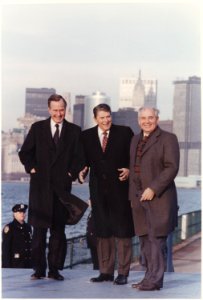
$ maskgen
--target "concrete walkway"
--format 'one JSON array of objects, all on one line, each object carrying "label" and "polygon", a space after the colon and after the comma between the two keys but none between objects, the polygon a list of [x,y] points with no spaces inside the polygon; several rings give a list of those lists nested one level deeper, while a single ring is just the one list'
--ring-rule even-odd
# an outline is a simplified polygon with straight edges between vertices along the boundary
[{"label": "concrete walkway", "polygon": [[49,279],[34,280],[30,280],[31,270],[25,269],[4,269],[2,273],[2,298],[16,298],[20,299],[29,298],[50,298],[65,299],[72,298],[111,299],[132,299],[136,298],[141,299],[149,298],[156,299],[201,299],[200,284],[201,286],[201,278],[200,273],[177,273],[173,272],[169,273],[165,273],[164,288],[159,291],[141,291],[131,288],[132,283],[139,281],[143,278],[144,272],[135,271],[131,271],[127,285],[120,286],[114,285],[110,282],[98,283],[91,283],[89,279],[98,275],[97,271],[85,269],[76,269],[71,270],[67,269],[62,272],[65,278],[65,281],[57,281]]},{"label": "concrete walkway", "polygon": [[30,277],[32,270],[26,269],[2,269],[2,298],[17,298],[24,299],[41,298],[74,299],[72,298],[111,299],[161,299],[201,299],[201,235],[197,235],[174,248],[173,259],[175,272],[165,273],[164,282],[164,287],[159,291],[153,291],[149,292],[136,290],[131,288],[131,284],[142,279],[144,275],[144,271],[136,270],[137,265],[132,265],[132,269],[129,277],[128,284],[123,286],[116,286],[109,282],[99,283],[91,283],[89,280],[90,278],[98,275],[98,271],[92,270],[92,265],[81,265],[72,270],[66,269],[61,272],[64,276],[65,280],[60,282],[49,279],[31,280]]},{"label": "concrete walkway", "polygon": [[[189,238],[181,243],[173,247],[173,261],[174,271],[180,273],[184,272],[185,273],[200,273],[202,265],[201,260],[201,248],[202,250],[201,243],[202,241],[201,236],[201,232],[197,234],[196,234],[190,238]],[[143,268],[138,264],[140,263],[133,263],[131,267],[132,270],[137,271],[143,271]]]},{"label": "concrete walkway", "polygon": [[201,237],[201,233],[199,233],[192,237],[187,240],[187,241],[183,242],[175,247],[174,246],[173,259],[174,271],[177,272],[187,272],[192,273],[196,272],[200,273],[202,264],[201,257],[202,250],[201,243],[202,242]]}]

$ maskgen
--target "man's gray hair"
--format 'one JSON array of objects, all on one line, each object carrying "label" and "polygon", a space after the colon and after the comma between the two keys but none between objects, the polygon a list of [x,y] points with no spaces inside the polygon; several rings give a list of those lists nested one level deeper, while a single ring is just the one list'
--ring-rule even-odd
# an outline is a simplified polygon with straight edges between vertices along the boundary
[{"label": "man's gray hair", "polygon": [[146,110],[150,110],[154,111],[155,116],[158,117],[159,117],[159,112],[160,112],[157,108],[144,106],[142,107],[140,107],[138,111],[138,118],[139,118],[142,112]]}]

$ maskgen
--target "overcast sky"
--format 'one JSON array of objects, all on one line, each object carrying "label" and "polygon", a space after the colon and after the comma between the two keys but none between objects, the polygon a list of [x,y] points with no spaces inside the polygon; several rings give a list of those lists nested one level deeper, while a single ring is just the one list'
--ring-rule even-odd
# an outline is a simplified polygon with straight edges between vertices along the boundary
[{"label": "overcast sky", "polygon": [[186,79],[194,75],[200,76],[200,1],[196,0],[174,1],[136,1],[127,4],[114,1],[107,1],[107,3],[75,3],[65,2],[61,4],[57,0],[55,4],[47,1],[24,1],[25,5],[19,3],[23,1],[8,1],[1,6],[2,24],[2,107],[2,129],[7,130],[15,127],[17,118],[24,115],[25,105],[25,87],[42,88],[40,87],[55,88],[58,93],[70,92],[73,100],[76,94],[90,95],[97,90],[105,92],[111,99],[112,110],[118,110],[119,88],[119,77],[137,75],[141,68],[143,79],[158,79],[158,107],[161,112],[161,119],[167,119],[172,117],[173,92],[174,87],[173,81],[177,79]]}]

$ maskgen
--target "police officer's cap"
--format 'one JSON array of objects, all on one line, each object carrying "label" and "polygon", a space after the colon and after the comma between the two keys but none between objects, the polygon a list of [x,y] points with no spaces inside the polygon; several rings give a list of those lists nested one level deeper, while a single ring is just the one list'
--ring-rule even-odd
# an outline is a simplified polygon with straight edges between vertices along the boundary
[{"label": "police officer's cap", "polygon": [[26,212],[28,205],[24,204],[17,204],[13,206],[12,211],[15,212]]}]

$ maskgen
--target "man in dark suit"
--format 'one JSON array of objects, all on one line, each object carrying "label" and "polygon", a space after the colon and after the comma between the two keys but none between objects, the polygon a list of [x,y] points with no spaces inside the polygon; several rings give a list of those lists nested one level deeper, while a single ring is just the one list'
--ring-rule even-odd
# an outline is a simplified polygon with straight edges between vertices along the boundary
[{"label": "man in dark suit", "polygon": [[4,226],[3,230],[2,239],[2,268],[32,268],[31,255],[31,250],[32,230],[31,226],[25,222],[26,215],[27,205],[22,203],[14,205],[12,209],[13,213],[13,221],[8,224]]},{"label": "man in dark suit", "polygon": [[48,266],[49,268],[48,277],[57,280],[62,280],[65,278],[57,271],[63,269],[66,253],[66,244],[65,227],[67,216],[67,212],[61,201],[65,194],[70,193],[73,179],[75,180],[80,169],[79,162],[81,161],[80,156],[80,138],[81,130],[77,125],[70,123],[65,120],[66,102],[62,96],[54,94],[48,100],[48,109],[50,116],[48,119],[34,123],[29,132],[19,153],[20,160],[25,167],[26,172],[30,173],[30,185],[29,206],[28,221],[34,228],[33,235],[32,252],[33,262],[35,273],[30,277],[33,279],[39,279],[45,277],[47,265],[46,260],[46,239],[48,227],[50,230],[48,260]]},{"label": "man in dark suit", "polygon": [[133,284],[132,287],[141,290],[158,290],[163,287],[163,282],[165,266],[165,259],[164,255],[166,247],[166,243],[167,235],[172,232],[177,224],[178,213],[177,194],[174,179],[178,173],[179,165],[179,147],[177,138],[174,134],[161,130],[158,125],[158,110],[153,108],[143,107],[138,110],[138,120],[141,130],[140,134],[134,136],[131,143],[130,154],[130,173],[129,196],[132,208],[135,230],[135,234],[139,236],[140,241],[141,253],[146,263],[146,270],[144,278],[141,282]]},{"label": "man in dark suit", "polygon": [[94,116],[97,126],[83,131],[82,136],[85,158],[86,158],[85,167],[80,173],[79,178],[83,182],[89,167],[90,169],[89,185],[90,191],[90,196],[95,224],[94,225],[97,238],[97,250],[98,254],[100,275],[90,280],[93,282],[114,281],[114,276],[116,243],[117,243],[118,259],[118,275],[114,282],[116,284],[126,284],[130,267],[132,250],[131,239],[134,234],[130,204],[128,198],[129,153],[130,143],[133,133],[130,127],[114,125],[112,124],[111,109],[107,104],[100,104],[93,109]]}]

